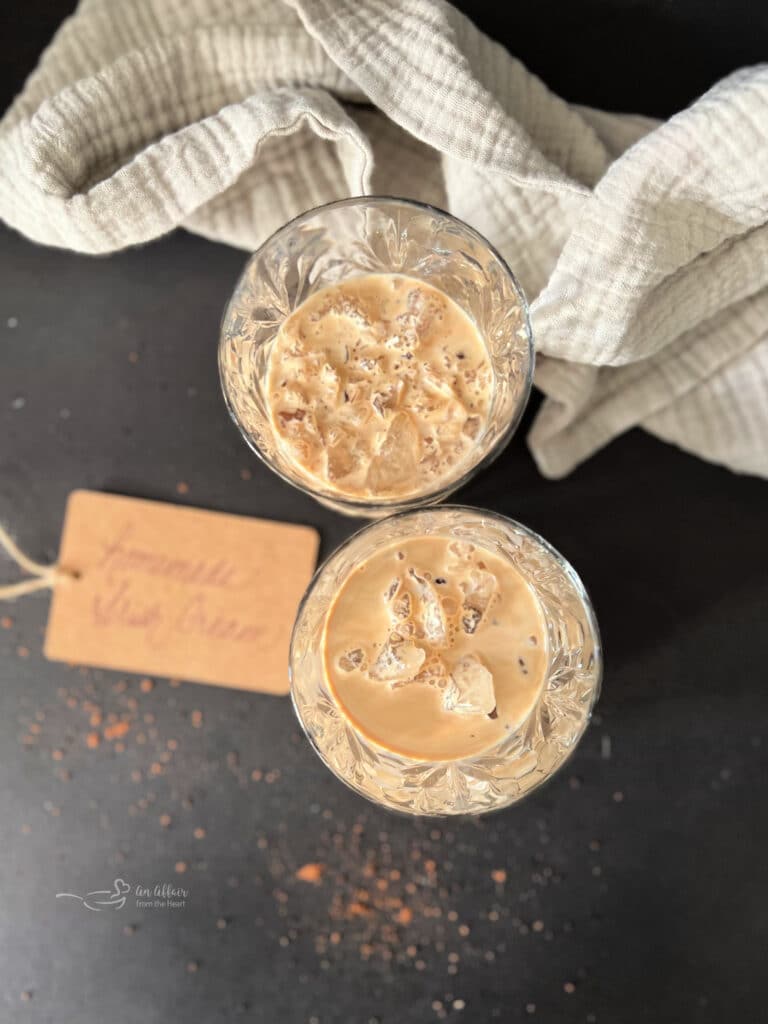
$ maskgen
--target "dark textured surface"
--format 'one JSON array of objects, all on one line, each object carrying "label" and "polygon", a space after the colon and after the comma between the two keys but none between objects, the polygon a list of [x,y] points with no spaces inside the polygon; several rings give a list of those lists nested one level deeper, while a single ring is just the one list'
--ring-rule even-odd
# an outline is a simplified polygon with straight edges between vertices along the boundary
[{"label": "dark textured surface", "polygon": [[[636,112],[666,118],[692,101],[720,78],[739,67],[764,62],[768,51],[768,5],[755,0],[555,0],[539,0],[526,4],[501,3],[497,0],[461,0],[455,5],[469,15],[481,29],[498,40],[565,99],[616,111]],[[13,57],[0,68],[0,108],[9,103],[62,18],[75,9],[76,0],[27,0],[22,4],[0,4],[0,37],[4,52]]]},{"label": "dark textured surface", "polygon": [[[606,641],[607,671],[598,717],[569,767],[527,803],[488,820],[434,825],[389,817],[350,794],[325,771],[299,736],[287,701],[159,680],[150,691],[135,679],[47,664],[39,653],[48,600],[43,594],[8,607],[0,636],[0,891],[3,897],[0,1020],[87,1024],[248,1019],[265,1024],[414,1024],[445,1019],[684,1024],[763,1019],[768,914],[763,865],[768,851],[766,638],[768,485],[704,464],[635,431],[558,484],[540,479],[520,439],[458,498],[518,517],[544,534],[577,566],[592,592]],[[65,497],[74,487],[89,487],[319,525],[325,554],[355,527],[282,484],[251,458],[225,415],[214,368],[219,314],[244,255],[182,234],[143,249],[99,261],[39,248],[0,232],[0,516],[34,557],[55,558]],[[149,887],[166,882],[189,890],[185,908],[90,912],[54,894],[108,888],[117,876]],[[15,61],[5,64],[4,93],[9,99],[55,20],[44,3],[25,6]],[[595,70],[573,55],[561,72],[573,97],[612,106],[611,96],[633,94],[631,47],[624,78],[616,66],[596,97]],[[729,42],[713,30],[720,7],[708,4],[712,77],[758,41],[736,20]],[[89,748],[90,717],[99,713],[129,720],[127,736]],[[624,6],[606,3],[587,11],[582,31],[601,39]],[[676,96],[702,88],[695,60],[687,77],[676,64]],[[326,866],[318,887],[294,877],[307,861]],[[413,918],[396,918],[377,882],[385,882]],[[675,28],[684,11],[651,5]],[[479,20],[501,32],[501,15],[479,10]],[[643,112],[663,113],[664,99],[654,92]],[[518,40],[517,25],[507,25],[507,42]]]}]

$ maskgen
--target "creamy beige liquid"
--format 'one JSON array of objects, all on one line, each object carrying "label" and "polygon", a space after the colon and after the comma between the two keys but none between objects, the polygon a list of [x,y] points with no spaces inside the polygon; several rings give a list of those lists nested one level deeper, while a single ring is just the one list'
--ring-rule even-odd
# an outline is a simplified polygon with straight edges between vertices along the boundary
[{"label": "creamy beige liquid", "polygon": [[374,553],[348,576],[328,613],[322,642],[326,679],[341,710],[357,730],[384,748],[416,759],[440,761],[464,758],[488,750],[525,721],[540,695],[548,668],[546,629],[540,606],[531,588],[510,562],[486,549],[449,538],[427,537],[398,540]]},{"label": "creamy beige liquid", "polygon": [[304,301],[282,325],[269,356],[267,398],[271,422],[279,445],[304,476],[349,497],[400,497],[436,489],[442,480],[455,478],[485,429],[492,395],[493,373],[483,339],[465,312],[443,292],[415,278],[393,274],[375,274],[347,280],[319,291]]}]

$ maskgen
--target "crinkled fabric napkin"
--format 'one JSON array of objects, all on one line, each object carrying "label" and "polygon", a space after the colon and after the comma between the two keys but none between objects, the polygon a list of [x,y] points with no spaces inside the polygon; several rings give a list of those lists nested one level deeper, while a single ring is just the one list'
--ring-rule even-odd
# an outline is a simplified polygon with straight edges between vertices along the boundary
[{"label": "crinkled fabric napkin", "polygon": [[86,0],[63,25],[0,126],[0,217],[36,241],[98,254],[147,241],[179,226],[251,250],[286,220],[308,207],[352,194],[371,192],[410,196],[445,207],[484,233],[508,259],[530,298],[539,361],[535,380],[547,396],[530,435],[529,444],[543,474],[560,477],[623,431],[637,424],[682,448],[740,471],[768,475],[768,65],[737,71],[667,123],[569,106],[451,6],[438,0]]}]

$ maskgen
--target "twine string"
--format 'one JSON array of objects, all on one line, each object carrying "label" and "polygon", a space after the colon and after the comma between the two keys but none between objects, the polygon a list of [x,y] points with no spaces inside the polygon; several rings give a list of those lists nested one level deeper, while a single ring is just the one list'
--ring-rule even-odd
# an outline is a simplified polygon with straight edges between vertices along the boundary
[{"label": "twine string", "polygon": [[31,578],[10,584],[0,585],[0,600],[13,600],[20,596],[44,589],[53,587],[64,581],[70,581],[75,578],[75,574],[60,568],[57,564],[47,565],[37,562],[30,558],[21,550],[5,528],[0,523],[0,546],[19,567],[23,571],[29,574]]}]

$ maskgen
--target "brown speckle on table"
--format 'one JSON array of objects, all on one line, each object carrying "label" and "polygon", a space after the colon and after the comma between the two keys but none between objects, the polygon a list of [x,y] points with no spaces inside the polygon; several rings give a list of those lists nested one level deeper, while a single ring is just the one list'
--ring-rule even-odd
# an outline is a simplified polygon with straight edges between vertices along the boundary
[{"label": "brown speckle on table", "polygon": [[130,731],[130,723],[126,721],[119,721],[110,724],[105,727],[103,731],[104,738],[109,741],[123,737]]},{"label": "brown speckle on table", "polygon": [[325,871],[325,865],[315,862],[305,864],[296,870],[295,876],[298,880],[314,884],[319,884]]},{"label": "brown speckle on table", "polygon": [[[532,902],[535,889],[558,882],[559,874],[536,853],[529,891],[509,887],[509,870],[495,830],[478,822],[486,837],[483,846],[459,827],[424,823],[406,834],[384,821],[373,825],[371,812],[361,809],[350,819],[341,818],[332,806],[310,805],[307,810],[316,819],[298,853],[286,822],[278,814],[264,819],[269,825],[249,839],[251,852],[258,860],[255,871],[222,880],[221,890],[266,884],[277,923],[271,940],[285,953],[308,943],[317,958],[316,969],[333,970],[354,955],[375,970],[388,971],[394,965],[432,977],[435,972],[452,981],[473,970],[497,963],[507,949],[501,937],[535,934],[554,940]],[[196,731],[208,727],[208,711],[182,708],[166,683],[138,677],[113,681],[74,667],[77,684],[59,688],[54,706],[31,707],[19,720],[25,748],[61,764],[71,757],[110,759],[122,747],[125,758],[136,758],[118,775],[130,789],[129,817],[135,818],[150,814],[158,827],[199,840],[208,839],[207,828],[182,816],[200,802],[195,790],[204,777],[179,775],[181,765],[190,765],[184,751],[184,722]],[[229,786],[252,787],[253,798],[277,810],[296,777],[284,764],[255,767],[236,748],[207,762],[206,770],[227,778]],[[456,859],[481,856],[485,861],[479,880],[475,915],[463,902],[460,876],[453,871]],[[183,846],[169,859],[177,876],[204,871],[206,860],[185,859]],[[435,991],[442,1006],[438,1019],[458,1014],[457,995]],[[538,817],[528,841],[533,850],[550,838],[546,821]],[[51,818],[66,813],[66,805],[50,800],[44,808]],[[213,915],[216,931],[227,928],[227,917]],[[97,818],[104,829],[115,827],[102,811]],[[119,849],[109,859],[114,865],[125,859]],[[168,730],[175,725],[182,731],[179,740]],[[527,902],[527,916],[518,902]]]}]

